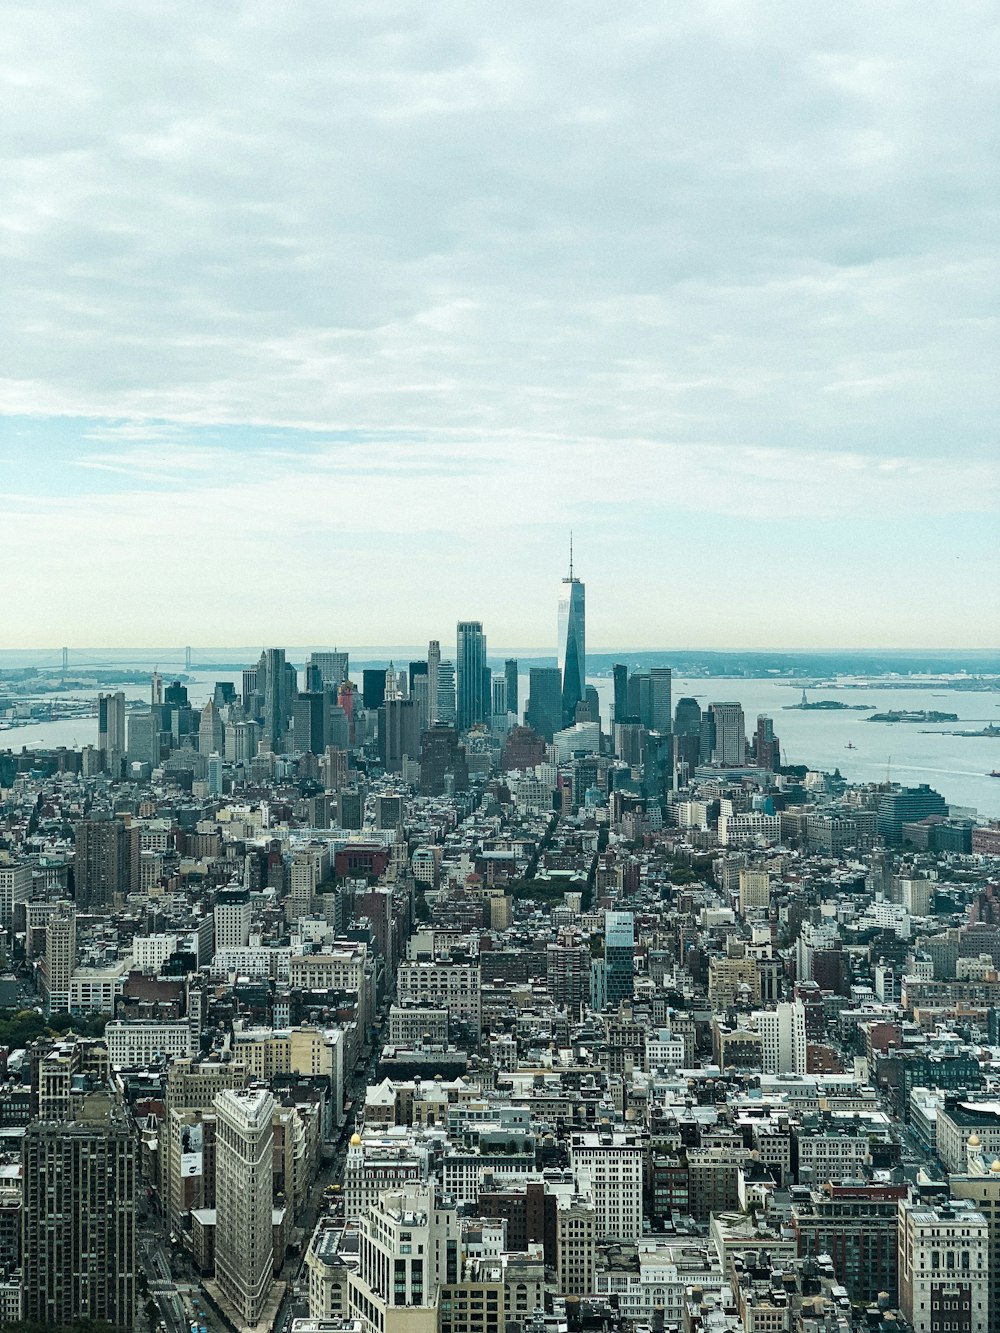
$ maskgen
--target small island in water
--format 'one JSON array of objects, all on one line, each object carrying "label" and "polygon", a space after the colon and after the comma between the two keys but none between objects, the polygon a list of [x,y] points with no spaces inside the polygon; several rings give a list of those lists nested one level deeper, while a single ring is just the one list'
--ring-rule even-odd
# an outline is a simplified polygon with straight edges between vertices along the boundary
[{"label": "small island in water", "polygon": [[958,721],[958,715],[954,713],[929,710],[906,711],[902,710],[891,710],[884,713],[876,713],[864,720],[871,722],[898,723],[937,723]]},{"label": "small island in water", "polygon": [[805,690],[803,690],[801,701],[797,704],[783,706],[783,710],[822,711],[870,711],[873,705],[855,704],[849,704],[836,700],[829,700],[809,701]]}]

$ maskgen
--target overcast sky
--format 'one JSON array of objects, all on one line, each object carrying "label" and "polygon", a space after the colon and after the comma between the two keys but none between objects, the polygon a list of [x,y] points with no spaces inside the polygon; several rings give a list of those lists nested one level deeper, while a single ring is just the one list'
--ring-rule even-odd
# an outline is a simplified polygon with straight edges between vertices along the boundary
[{"label": "overcast sky", "polygon": [[998,646],[998,207],[1000,30],[995,5],[954,0],[819,4],[673,0],[650,3],[211,3],[7,2],[0,31],[0,534],[3,576],[0,646],[453,641],[456,618],[481,617],[493,648],[554,644],[556,587],[574,528],[577,573],[587,581],[589,646]]}]

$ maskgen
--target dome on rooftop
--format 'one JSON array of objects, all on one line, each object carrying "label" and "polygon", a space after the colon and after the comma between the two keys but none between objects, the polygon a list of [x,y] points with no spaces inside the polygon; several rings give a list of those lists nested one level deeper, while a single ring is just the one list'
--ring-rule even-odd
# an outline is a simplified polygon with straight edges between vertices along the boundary
[{"label": "dome on rooftop", "polygon": [[360,1146],[362,1142],[361,1136],[356,1132],[351,1136],[350,1143],[351,1146]]}]

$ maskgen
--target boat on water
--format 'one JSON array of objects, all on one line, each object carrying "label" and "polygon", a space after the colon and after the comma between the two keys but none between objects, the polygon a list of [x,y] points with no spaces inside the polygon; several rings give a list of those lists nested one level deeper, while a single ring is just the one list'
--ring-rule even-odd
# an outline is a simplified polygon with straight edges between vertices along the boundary
[{"label": "boat on water", "polygon": [[1000,771],[994,770],[986,775],[995,778],[1000,778]]},{"label": "boat on water", "polygon": [[853,750],[857,749],[853,742],[848,742],[845,747],[845,748],[849,750]]}]

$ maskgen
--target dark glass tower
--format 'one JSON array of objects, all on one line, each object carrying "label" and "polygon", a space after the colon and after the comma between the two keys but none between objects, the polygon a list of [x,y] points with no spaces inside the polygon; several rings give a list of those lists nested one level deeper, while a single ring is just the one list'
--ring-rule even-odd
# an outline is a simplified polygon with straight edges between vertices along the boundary
[{"label": "dark glass tower", "polygon": [[519,709],[518,664],[517,659],[506,659],[504,666],[504,675],[506,683],[507,711],[514,714],[516,719],[520,720]]},{"label": "dark glass tower", "polygon": [[486,660],[486,640],[480,621],[457,622],[457,635],[456,684],[457,688],[457,722],[460,732],[488,721],[491,713],[490,678]]},{"label": "dark glass tower", "polygon": [[569,575],[561,583],[558,607],[558,634],[557,643],[558,663],[562,684],[562,726],[571,725],[575,720],[577,704],[586,697],[585,671],[586,667],[585,638],[585,586],[582,581],[574,577],[571,541]]}]

